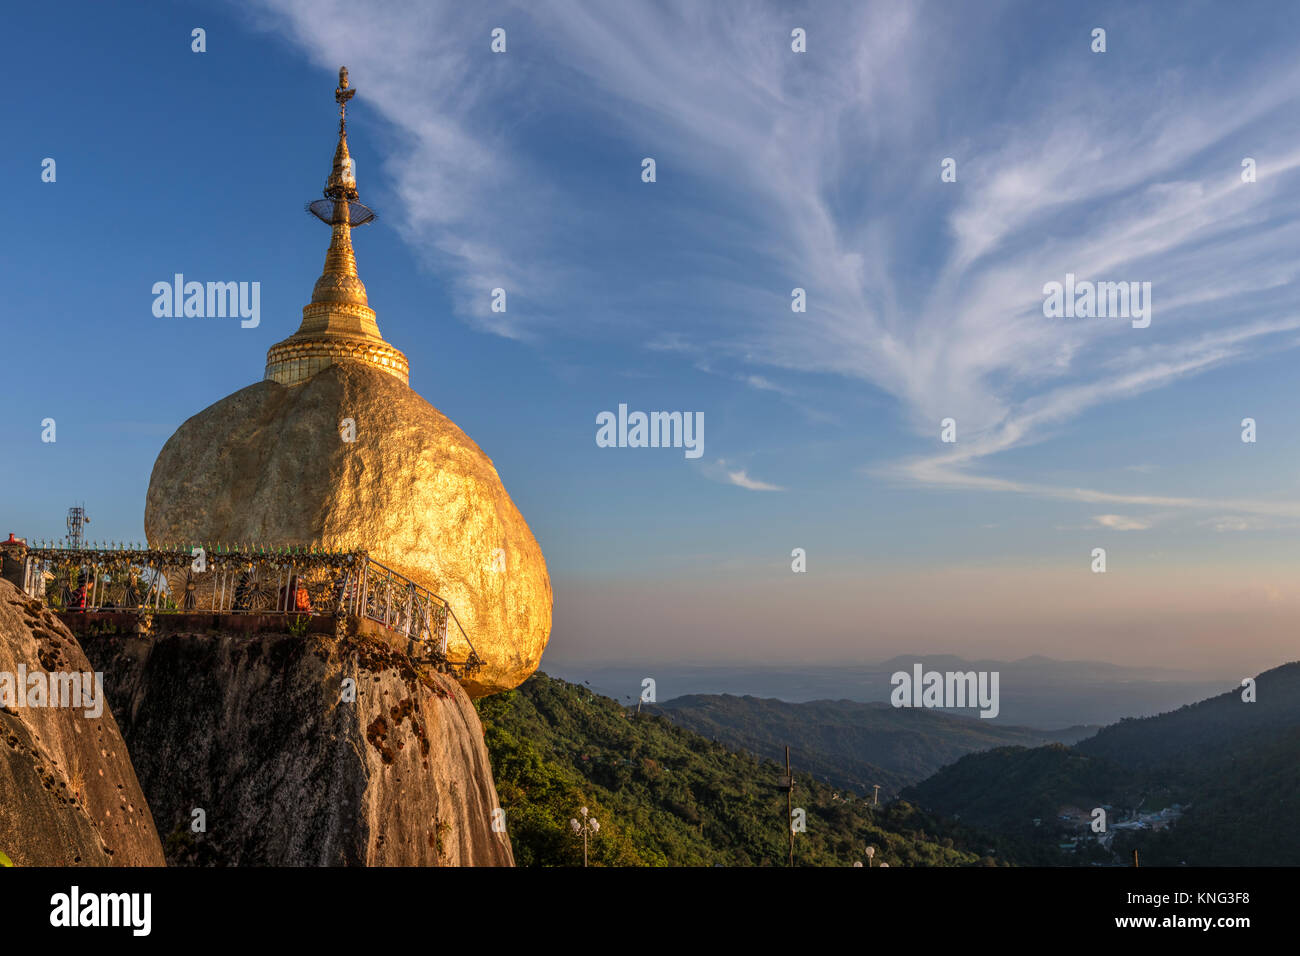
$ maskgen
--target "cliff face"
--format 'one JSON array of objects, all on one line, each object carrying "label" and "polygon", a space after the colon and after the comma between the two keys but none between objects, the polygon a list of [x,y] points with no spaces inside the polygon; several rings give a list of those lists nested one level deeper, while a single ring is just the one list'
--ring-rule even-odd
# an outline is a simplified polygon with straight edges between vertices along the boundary
[{"label": "cliff face", "polygon": [[406,656],[373,637],[212,631],[139,637],[114,634],[82,638],[88,654],[106,672],[110,696],[172,865],[514,865],[508,837],[491,829],[497,798],[479,719],[469,699],[452,677],[416,672]]},{"label": "cliff face", "polygon": [[[48,674],[85,674],[93,669],[74,636],[46,609],[6,581],[0,579],[0,849],[18,866],[86,865],[113,866],[164,865],[163,853],[152,817],[128,755],[128,750],[108,705],[88,706],[49,706],[53,695],[46,695],[42,706],[20,706],[12,694],[15,689],[24,691],[23,703],[32,703],[30,682],[14,680],[24,669],[27,676],[37,675],[37,686],[49,685]],[[71,686],[58,680],[54,686]]]}]

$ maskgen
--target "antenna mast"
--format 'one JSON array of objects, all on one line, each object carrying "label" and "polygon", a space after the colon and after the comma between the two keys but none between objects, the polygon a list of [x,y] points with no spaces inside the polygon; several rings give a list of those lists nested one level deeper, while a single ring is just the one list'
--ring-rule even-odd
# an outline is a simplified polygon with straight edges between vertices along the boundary
[{"label": "antenna mast", "polygon": [[68,509],[66,522],[68,534],[68,548],[79,549],[83,547],[83,526],[91,520],[85,515],[85,511],[84,506],[74,506]]}]

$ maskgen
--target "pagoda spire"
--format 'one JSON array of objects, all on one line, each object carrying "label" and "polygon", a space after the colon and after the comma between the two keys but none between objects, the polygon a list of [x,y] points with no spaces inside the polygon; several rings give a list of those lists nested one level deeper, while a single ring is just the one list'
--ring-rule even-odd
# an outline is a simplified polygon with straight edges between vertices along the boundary
[{"label": "pagoda spire", "polygon": [[347,68],[342,66],[334,96],[339,108],[339,133],[331,170],[321,198],[308,204],[307,210],[331,227],[331,238],[321,275],[314,285],[310,303],[304,308],[302,324],[293,336],[271,347],[267,356],[266,379],[285,385],[299,385],[324,368],[341,360],[363,361],[408,382],[409,367],[405,356],[382,340],[363,282],[359,278],[351,240],[351,228],[373,222],[375,213],[359,201],[354,166],[347,144],[346,107],[357,91],[350,87]]},{"label": "pagoda spire", "polygon": [[[339,84],[335,91],[335,99],[339,107],[339,133],[330,176],[327,180],[319,212],[310,205],[308,209],[331,225],[332,235],[323,270],[313,290],[312,304],[335,302],[368,306],[365,288],[358,276],[350,235],[351,228],[373,220],[374,214],[360,204],[356,185],[355,166],[348,149],[346,126],[346,106],[357,91],[349,87],[348,70],[343,66],[339,72]],[[357,222],[353,221],[353,204],[357,207]]]}]

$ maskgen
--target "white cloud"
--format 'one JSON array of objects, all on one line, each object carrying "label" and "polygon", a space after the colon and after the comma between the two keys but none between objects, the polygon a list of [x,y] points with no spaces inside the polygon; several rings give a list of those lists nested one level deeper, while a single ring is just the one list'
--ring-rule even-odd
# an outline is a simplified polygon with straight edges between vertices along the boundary
[{"label": "white cloud", "polygon": [[794,394],[792,390],[784,386],[772,382],[766,378],[759,375],[750,374],[748,375],[739,376],[740,380],[752,388],[762,391],[768,391],[787,396]]},{"label": "white cloud", "polygon": [[751,478],[745,468],[734,468],[724,459],[718,459],[714,462],[706,465],[702,469],[702,473],[709,479],[753,491],[785,491],[783,487]]},{"label": "white cloud", "polygon": [[759,491],[784,491],[782,487],[750,478],[744,469],[727,471],[727,476],[731,484],[750,490]]},{"label": "white cloud", "polygon": [[1139,519],[1113,514],[1094,515],[1093,520],[1098,524],[1109,529],[1120,531],[1147,530],[1152,526],[1148,520]]},{"label": "white cloud", "polygon": [[1296,526],[1295,521],[1275,518],[1270,516],[1252,515],[1221,515],[1201,520],[1198,524],[1218,532],[1230,532],[1286,529],[1293,530]]}]

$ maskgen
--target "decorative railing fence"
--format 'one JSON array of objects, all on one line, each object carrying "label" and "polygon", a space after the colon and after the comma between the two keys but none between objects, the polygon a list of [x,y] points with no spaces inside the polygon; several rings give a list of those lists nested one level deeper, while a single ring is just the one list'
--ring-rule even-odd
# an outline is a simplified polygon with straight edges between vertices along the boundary
[{"label": "decorative railing fence", "polygon": [[317,615],[350,615],[375,621],[423,646],[437,661],[448,662],[449,625],[453,623],[469,654],[459,664],[470,674],[483,663],[447,601],[370,557],[367,552],[298,548],[217,547],[193,548],[143,548],[126,545],[72,548],[39,544],[26,550],[22,589],[30,596],[41,598],[58,610],[77,612],[136,611],[143,613],[183,613]]}]

